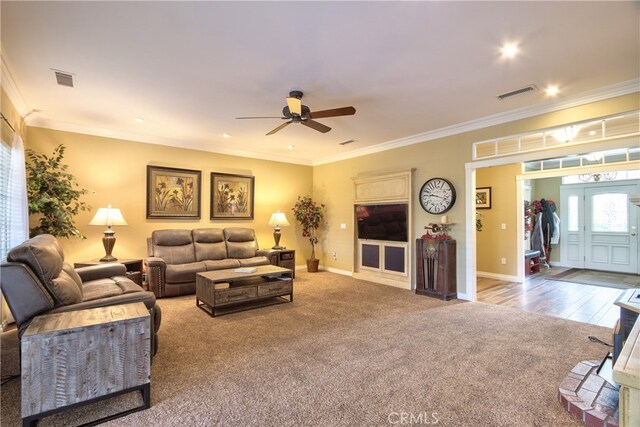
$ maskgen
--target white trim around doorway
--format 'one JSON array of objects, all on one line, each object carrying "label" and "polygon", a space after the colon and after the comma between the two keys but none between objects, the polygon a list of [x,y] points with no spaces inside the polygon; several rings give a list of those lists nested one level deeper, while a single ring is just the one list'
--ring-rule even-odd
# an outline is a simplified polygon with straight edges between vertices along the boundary
[{"label": "white trim around doorway", "polygon": [[[476,269],[475,191],[476,183],[476,169],[493,166],[499,166],[536,160],[546,157],[559,157],[593,151],[604,151],[619,148],[624,148],[640,144],[640,137],[635,136],[596,142],[582,145],[567,146],[540,152],[521,154],[465,163],[465,235],[467,244],[465,249],[466,267],[465,272],[466,290],[464,294],[459,293],[458,297],[471,301],[477,301],[477,281],[478,273]],[[561,176],[574,174],[578,171],[585,173],[600,172],[613,169],[620,170],[627,170],[639,167],[640,162],[621,164],[616,168],[611,165],[600,165],[568,170],[561,170],[522,174],[516,176],[516,200],[517,206],[523,206],[523,181],[543,177]],[[524,227],[517,227],[517,259],[524,259]],[[517,262],[517,282],[524,282],[524,262]],[[516,217],[518,224],[522,224],[524,219],[523,209],[518,209]]]}]

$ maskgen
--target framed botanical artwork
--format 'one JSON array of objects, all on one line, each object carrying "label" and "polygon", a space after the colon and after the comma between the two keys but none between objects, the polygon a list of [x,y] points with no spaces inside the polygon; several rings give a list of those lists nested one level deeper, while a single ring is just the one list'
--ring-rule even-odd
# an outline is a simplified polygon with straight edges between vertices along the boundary
[{"label": "framed botanical artwork", "polygon": [[491,209],[491,187],[483,187],[481,188],[476,188],[476,209]]},{"label": "framed botanical artwork", "polygon": [[147,166],[147,219],[201,219],[201,171],[154,166]]},{"label": "framed botanical artwork", "polygon": [[254,215],[254,176],[238,175],[211,172],[211,194],[210,219],[253,219]]}]

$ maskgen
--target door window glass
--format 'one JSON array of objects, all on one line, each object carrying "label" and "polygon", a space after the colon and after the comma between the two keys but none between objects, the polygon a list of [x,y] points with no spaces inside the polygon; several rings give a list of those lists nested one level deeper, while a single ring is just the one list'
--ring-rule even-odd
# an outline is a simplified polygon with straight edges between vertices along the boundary
[{"label": "door window glass", "polygon": [[592,196],[592,220],[591,229],[595,232],[628,232],[628,209],[629,203],[627,194],[622,194],[606,193]]},{"label": "door window glass", "polygon": [[568,197],[568,231],[575,232],[579,231],[578,200],[578,196],[574,195]]}]

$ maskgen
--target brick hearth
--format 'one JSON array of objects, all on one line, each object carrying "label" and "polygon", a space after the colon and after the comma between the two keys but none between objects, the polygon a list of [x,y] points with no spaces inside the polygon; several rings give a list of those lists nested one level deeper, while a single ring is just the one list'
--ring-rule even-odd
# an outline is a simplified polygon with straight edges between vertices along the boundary
[{"label": "brick hearth", "polygon": [[583,361],[576,365],[560,385],[558,391],[558,399],[568,412],[580,419],[589,427],[618,427],[618,386],[611,384],[597,374],[597,371],[600,361]]}]

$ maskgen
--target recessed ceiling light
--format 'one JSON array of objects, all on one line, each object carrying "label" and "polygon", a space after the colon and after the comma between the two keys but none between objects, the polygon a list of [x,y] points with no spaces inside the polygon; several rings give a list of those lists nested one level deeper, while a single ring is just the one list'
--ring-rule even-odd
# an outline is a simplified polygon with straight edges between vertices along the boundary
[{"label": "recessed ceiling light", "polygon": [[589,135],[592,136],[596,135],[596,131],[593,131],[593,130],[589,132]]},{"label": "recessed ceiling light", "polygon": [[501,48],[501,53],[504,58],[513,58],[517,55],[519,51],[519,47],[517,43],[513,42],[509,43],[505,43]]},{"label": "recessed ceiling light", "polygon": [[558,86],[554,85],[549,85],[545,90],[546,95],[549,96],[555,96],[559,93],[559,89]]},{"label": "recessed ceiling light", "polygon": [[224,133],[223,136],[225,138],[230,138],[232,135],[228,133]]},{"label": "recessed ceiling light", "polygon": [[294,149],[296,146],[292,144],[291,144],[286,147],[289,149]]},{"label": "recessed ceiling light", "polygon": [[144,121],[144,119],[142,118],[137,117],[139,118],[134,118],[133,120],[138,123],[143,123]]}]

